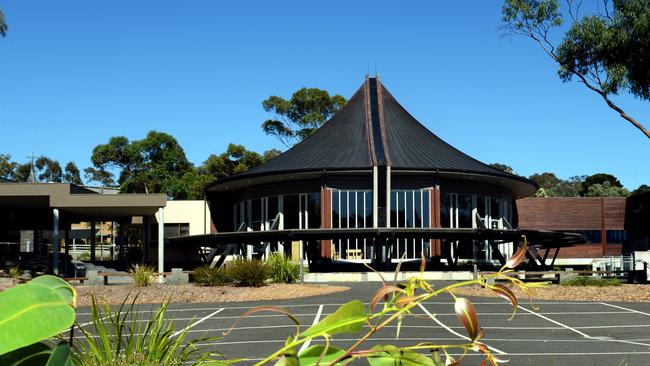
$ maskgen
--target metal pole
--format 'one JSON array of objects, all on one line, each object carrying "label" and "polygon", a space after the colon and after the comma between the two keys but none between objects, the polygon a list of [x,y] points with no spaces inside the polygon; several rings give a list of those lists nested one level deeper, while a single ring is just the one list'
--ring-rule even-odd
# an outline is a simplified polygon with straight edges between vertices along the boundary
[{"label": "metal pole", "polygon": [[299,243],[300,267],[300,282],[304,282],[304,270],[303,265],[304,267],[303,259],[304,255],[303,242],[302,239]]},{"label": "metal pole", "polygon": [[59,218],[59,210],[55,208],[53,211],[53,227],[52,242],[53,256],[52,260],[53,272],[56,275],[60,274],[59,273],[58,263],[60,247]]},{"label": "metal pole", "polygon": [[162,273],[164,272],[164,208],[160,207],[158,211],[158,268],[159,276],[158,280],[160,284],[164,282],[164,277]]},{"label": "metal pole", "polygon": [[96,262],[96,238],[95,234],[96,228],[96,222],[93,220],[91,223],[91,228],[90,232],[91,236],[90,241],[91,239],[90,255],[90,259],[92,263]]}]

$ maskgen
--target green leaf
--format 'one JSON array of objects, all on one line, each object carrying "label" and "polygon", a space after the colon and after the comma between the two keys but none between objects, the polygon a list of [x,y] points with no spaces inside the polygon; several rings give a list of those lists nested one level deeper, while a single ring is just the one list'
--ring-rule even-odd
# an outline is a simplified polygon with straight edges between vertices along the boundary
[{"label": "green leaf", "polygon": [[46,343],[38,342],[40,343],[35,343],[28,346],[17,349],[2,355],[0,355],[0,365],[7,366],[41,366],[47,363],[51,353],[50,347]]},{"label": "green leaf", "polygon": [[76,299],[77,301],[76,291],[72,288],[68,282],[59,277],[54,276],[50,275],[44,275],[35,278],[28,283],[31,285],[39,285],[47,287],[54,290],[65,299],[70,304],[74,307],[76,307]]},{"label": "green leaf", "polygon": [[288,349],[288,351],[273,365],[276,366],[299,366],[300,364],[297,351],[296,351],[295,347]]},{"label": "green leaf", "polygon": [[64,331],[74,323],[75,317],[75,310],[73,306],[76,296],[70,297],[69,293],[61,283],[46,278],[35,282],[31,282],[8,289],[0,293],[0,351],[0,355],[4,354],[54,336]]},{"label": "green leaf", "polygon": [[311,337],[326,334],[330,336],[341,333],[355,333],[360,331],[364,326],[367,315],[363,303],[358,300],[354,300],[340,306],[334,313],[329,315],[319,322],[303,332],[300,336],[303,337]]},{"label": "green leaf", "polygon": [[407,366],[435,366],[433,359],[410,350],[404,350],[392,345],[378,345],[371,348],[380,352],[373,353],[368,356],[368,361],[371,366],[392,366],[396,365]]},{"label": "green leaf", "polygon": [[69,345],[65,341],[61,341],[53,350],[46,344],[42,342],[37,343],[21,348],[0,356],[0,365],[5,366],[74,366],[71,357],[71,353]]},{"label": "green leaf", "polygon": [[53,350],[45,366],[75,366],[71,358],[71,351],[69,346],[67,342],[61,340]]},{"label": "green leaf", "polygon": [[[320,365],[329,365],[331,362],[345,354],[345,350],[331,346],[326,348],[324,345],[314,345],[304,350],[299,354],[300,366],[309,366],[316,365],[320,359]],[[335,365],[343,364],[343,362],[340,362]],[[323,356],[323,351],[325,353]]]}]

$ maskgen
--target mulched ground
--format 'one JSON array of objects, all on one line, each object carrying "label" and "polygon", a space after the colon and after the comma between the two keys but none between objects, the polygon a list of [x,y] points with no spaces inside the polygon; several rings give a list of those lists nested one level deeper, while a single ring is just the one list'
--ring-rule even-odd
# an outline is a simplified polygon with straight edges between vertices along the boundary
[{"label": "mulched ground", "polygon": [[[553,285],[543,288],[532,289],[533,299],[546,300],[591,301],[641,302],[650,302],[650,285],[643,285],[623,284],[620,286],[609,286],[605,287],[587,286],[571,286]],[[457,288],[453,293],[466,296],[495,297],[499,296],[491,290],[477,286]],[[515,293],[521,302],[528,298],[526,294],[515,288]]]},{"label": "mulched ground", "polygon": [[[349,287],[317,284],[271,284],[263,287],[255,288],[226,286],[212,287],[202,287],[189,284],[173,286],[169,285],[156,285],[149,287],[139,287],[131,285],[89,286],[75,286],[79,295],[79,306],[89,306],[93,294],[103,302],[116,304],[121,302],[129,295],[138,294],[138,303],[161,303],[166,297],[171,296],[173,302],[182,303],[238,302],[245,301],[288,299],[328,294],[349,290]],[[539,288],[532,290],[534,299],[545,300],[592,301],[643,302],[650,302],[650,285],[640,285],[624,284],[620,286],[603,287],[587,286],[582,287],[551,285],[545,288]],[[491,290],[475,286],[454,289],[454,293],[465,296],[498,297]],[[0,291],[12,286],[11,280],[6,278],[0,278]],[[516,289],[514,291],[521,301],[527,299],[527,295]]]},{"label": "mulched ground", "polygon": [[[216,287],[204,287],[192,285],[157,285],[146,287],[140,287],[127,284],[122,285],[96,286],[74,286],[78,293],[78,306],[90,306],[93,294],[100,303],[111,304],[118,304],[128,297],[132,297],[137,293],[137,304],[162,303],[166,298],[171,297],[171,301],[175,303],[208,303],[233,302],[288,299],[329,294],[349,290],[349,287],[317,284],[270,284],[266,286],[253,288],[249,287],[220,286]],[[0,291],[12,286],[12,280],[5,278],[0,278]]]},{"label": "mulched ground", "polygon": [[154,303],[160,303],[165,299],[171,296],[171,301],[175,303],[208,303],[231,302],[287,299],[329,294],[349,290],[349,287],[314,284],[271,284],[261,287],[240,287],[228,286],[204,287],[191,285],[156,285],[148,287],[141,287],[130,285],[93,286],[76,286],[79,298],[78,305],[83,306],[90,305],[93,294],[101,303],[119,303],[130,295],[138,294],[137,302],[145,304]]}]

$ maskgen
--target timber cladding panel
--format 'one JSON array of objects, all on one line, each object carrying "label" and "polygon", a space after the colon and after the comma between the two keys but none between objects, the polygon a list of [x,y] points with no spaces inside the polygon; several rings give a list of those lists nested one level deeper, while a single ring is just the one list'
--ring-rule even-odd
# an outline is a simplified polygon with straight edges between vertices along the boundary
[{"label": "timber cladding panel", "polygon": [[622,230],[624,226],[625,207],[626,199],[622,197],[615,197],[599,198],[595,197],[555,198],[528,197],[516,201],[520,229],[553,230],[602,230],[602,224],[601,209],[604,208],[605,229],[610,230]]}]

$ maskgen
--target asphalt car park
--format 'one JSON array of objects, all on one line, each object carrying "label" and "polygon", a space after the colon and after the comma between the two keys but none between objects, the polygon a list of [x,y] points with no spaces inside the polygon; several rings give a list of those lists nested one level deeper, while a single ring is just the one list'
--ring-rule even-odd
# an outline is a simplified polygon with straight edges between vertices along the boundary
[{"label": "asphalt car park", "polygon": [[[510,321],[511,305],[498,298],[470,298],[477,310],[480,324],[485,330],[485,336],[482,340],[500,359],[509,360],[510,365],[650,365],[650,304],[640,303],[547,301],[535,302],[536,308],[522,300],[514,318]],[[342,304],[354,299],[369,302],[380,283],[345,283],[351,290],[335,294],[290,300],[201,304],[171,304],[167,317],[173,319],[179,328],[191,323],[190,335],[191,339],[218,338],[198,342],[229,358],[249,358],[248,364],[253,364],[276,351],[297,328],[285,315],[269,312],[259,312],[242,319],[228,336],[223,335],[245,312],[256,306],[271,305],[285,308],[300,320],[301,329],[305,329],[332,313]],[[374,335],[365,347],[377,344],[412,345],[422,342],[431,342],[437,344],[451,344],[467,342],[465,330],[454,313],[453,298],[449,295],[440,295],[416,308],[412,316],[405,317],[397,340],[395,324],[386,328]],[[357,339],[353,334],[340,334],[332,338],[332,344],[342,348],[352,345]],[[90,319],[89,308],[78,311],[78,324],[86,328]],[[478,364],[481,355],[469,353],[466,360],[467,364]],[[156,305],[141,305],[138,310],[144,315],[154,310]],[[312,344],[316,344],[322,340],[313,340]]]}]

